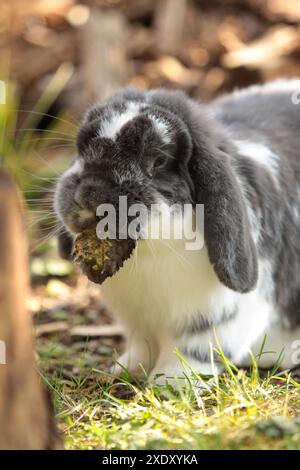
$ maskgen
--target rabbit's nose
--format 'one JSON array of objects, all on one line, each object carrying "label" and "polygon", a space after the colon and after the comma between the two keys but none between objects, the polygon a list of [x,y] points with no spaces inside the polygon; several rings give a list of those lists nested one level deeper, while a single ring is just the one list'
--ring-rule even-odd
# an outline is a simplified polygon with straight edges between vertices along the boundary
[{"label": "rabbit's nose", "polygon": [[78,219],[79,220],[83,223],[93,223],[96,219],[96,214],[91,210],[83,208],[78,208],[76,212],[76,215]]},{"label": "rabbit's nose", "polygon": [[67,223],[71,230],[76,233],[80,233],[84,230],[96,224],[97,220],[96,213],[93,211],[82,207],[75,203],[73,208],[70,212],[67,218]]}]

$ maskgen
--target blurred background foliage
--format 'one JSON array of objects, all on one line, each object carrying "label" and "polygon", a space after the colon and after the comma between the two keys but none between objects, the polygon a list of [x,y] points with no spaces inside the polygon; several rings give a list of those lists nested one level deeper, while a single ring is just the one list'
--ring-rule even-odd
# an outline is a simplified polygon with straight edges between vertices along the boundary
[{"label": "blurred background foliage", "polygon": [[300,0],[9,0],[0,0],[0,79],[6,84],[6,104],[0,104],[0,161],[16,178],[23,195],[29,239],[32,289],[28,304],[30,311],[35,314],[39,349],[43,370],[53,373],[64,364],[63,375],[75,377],[82,368],[111,362],[112,351],[122,347],[119,331],[106,329],[112,322],[104,309],[99,308],[101,300],[99,291],[76,272],[70,263],[58,259],[55,247],[55,234],[57,230],[51,202],[55,180],[66,166],[76,151],[75,141],[78,124],[86,108],[97,100],[103,99],[120,87],[129,84],[142,88],[158,87],[179,88],[196,98],[204,101],[234,88],[262,82],[279,77],[300,76]]}]

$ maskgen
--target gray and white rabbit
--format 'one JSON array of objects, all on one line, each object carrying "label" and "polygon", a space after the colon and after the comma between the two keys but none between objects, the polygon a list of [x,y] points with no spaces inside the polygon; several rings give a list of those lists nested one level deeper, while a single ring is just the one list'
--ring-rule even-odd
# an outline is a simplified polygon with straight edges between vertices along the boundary
[{"label": "gray and white rabbit", "polygon": [[[98,104],[87,113],[78,134],[78,155],[57,183],[54,205],[57,215],[64,228],[60,241],[62,255],[71,255],[74,236],[95,221],[95,212],[100,203],[116,203],[120,195],[127,196],[129,203],[141,202],[147,206],[159,202],[165,208],[175,204],[204,204],[204,247],[198,250],[186,250],[185,239],[157,240],[138,240],[134,254],[114,276],[106,280],[101,287],[105,303],[123,325],[127,340],[127,350],[117,361],[134,373],[141,363],[153,378],[161,373],[160,379],[180,377],[187,373],[185,360],[196,373],[211,374],[214,368],[221,370],[217,357],[213,357],[212,348],[217,345],[234,364],[242,366],[250,365],[251,353],[259,356],[259,366],[269,368],[280,359],[281,368],[292,368],[300,364],[300,107],[296,98],[300,88],[300,80],[280,80],[268,84],[237,91],[204,105],[180,92],[164,90],[141,91],[129,88],[118,93],[103,104]],[[118,374],[123,368],[118,364],[114,370]]]}]

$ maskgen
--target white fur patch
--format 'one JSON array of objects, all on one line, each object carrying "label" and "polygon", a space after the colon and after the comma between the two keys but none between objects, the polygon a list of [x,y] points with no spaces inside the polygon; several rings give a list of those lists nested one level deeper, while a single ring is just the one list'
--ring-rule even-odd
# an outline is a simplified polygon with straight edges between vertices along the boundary
[{"label": "white fur patch", "polygon": [[279,159],[277,155],[269,148],[265,145],[261,143],[257,143],[249,141],[243,140],[235,140],[234,142],[237,147],[239,152],[243,155],[264,166],[268,171],[271,175],[275,185],[278,190],[279,188]]},{"label": "white fur patch", "polygon": [[[259,263],[259,278],[257,286],[254,290],[246,294],[237,293],[221,284],[209,260],[206,247],[197,251],[185,251],[185,240],[141,240],[138,244],[131,258],[124,263],[124,267],[113,277],[106,280],[102,286],[103,297],[109,308],[118,316],[126,331],[130,342],[139,344],[139,357],[130,358],[136,364],[150,358],[155,365],[154,372],[159,372],[159,368],[165,373],[178,372],[178,368],[174,364],[174,351],[176,347],[192,354],[195,350],[205,358],[209,352],[210,343],[217,345],[213,327],[193,334],[184,333],[178,339],[177,334],[182,331],[200,315],[215,322],[217,338],[225,352],[229,352],[234,362],[248,361],[250,349],[257,339],[270,330],[270,325],[277,321],[277,313],[272,300],[274,287],[271,262],[263,259]],[[208,365],[194,360],[193,365],[203,372],[207,370]],[[231,312],[236,312],[235,317],[219,322],[227,313],[229,317]],[[132,352],[138,348],[131,347]]]},{"label": "white fur patch", "polygon": [[290,208],[293,218],[296,224],[298,224],[300,220],[300,188],[299,186],[295,188],[296,198],[295,197],[296,202],[292,204],[292,205]]},{"label": "white fur patch", "polygon": [[75,174],[80,175],[83,170],[83,166],[81,161],[77,159],[76,159],[66,171],[64,172],[63,177],[68,177]]},{"label": "white fur patch", "polygon": [[[121,113],[117,113],[113,114],[110,118],[102,123],[99,132],[99,136],[115,140],[118,133],[119,133],[123,126],[138,115],[141,107],[140,103],[134,102],[129,102],[126,111]],[[152,121],[156,130],[162,139],[166,144],[170,143],[171,139],[170,130],[166,122],[162,119],[152,115],[149,115],[149,117]]]},{"label": "white fur patch", "polygon": [[125,124],[137,116],[139,112],[140,107],[139,103],[134,102],[130,102],[127,107],[126,111],[122,113],[117,113],[113,114],[109,120],[105,121],[101,124],[101,128],[99,130],[99,136],[112,139],[114,140],[121,129]]},{"label": "white fur patch", "polygon": [[252,237],[255,244],[258,244],[260,240],[261,234],[261,224],[262,214],[260,209],[258,207],[255,212],[249,201],[248,196],[246,189],[246,186],[243,181],[241,177],[241,176],[236,174],[236,177],[240,184],[240,189],[244,197],[244,201],[245,201],[248,218],[250,224],[250,228]]},{"label": "white fur patch", "polygon": [[[250,350],[252,345],[261,334],[266,331],[271,320],[275,313],[272,303],[272,296],[274,287],[270,262],[266,261],[259,261],[259,280],[256,289],[246,294],[240,294],[232,291],[223,286],[219,289],[219,293],[216,291],[212,298],[213,302],[210,312],[210,318],[216,322],[215,331],[211,328],[181,340],[186,342],[188,351],[198,350],[203,356],[207,355],[207,346],[210,342],[215,347],[221,346],[225,353],[230,353],[232,360],[237,364],[247,356]],[[222,322],[218,324],[219,311],[226,311],[226,308],[228,312],[236,310],[236,316],[232,319]]]},{"label": "white fur patch", "polygon": [[171,141],[171,137],[170,130],[166,122],[165,122],[161,119],[154,116],[150,116],[150,117],[152,120],[157,131],[164,142],[164,143],[169,144]]}]

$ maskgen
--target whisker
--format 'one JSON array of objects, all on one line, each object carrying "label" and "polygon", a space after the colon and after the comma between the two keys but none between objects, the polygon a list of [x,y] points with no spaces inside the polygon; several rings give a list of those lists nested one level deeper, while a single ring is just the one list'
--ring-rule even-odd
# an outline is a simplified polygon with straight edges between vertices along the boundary
[{"label": "whisker", "polygon": [[44,163],[42,164],[46,164],[51,170],[52,171],[54,171],[58,178],[61,175],[51,166],[49,161],[45,158],[44,158],[35,150],[33,150],[33,153]]},{"label": "whisker", "polygon": [[22,191],[23,195],[24,195],[24,199],[22,200],[26,201],[26,194],[31,194],[35,195],[35,194],[39,195],[40,194],[44,194],[45,196],[49,194],[52,198],[56,191],[54,190],[49,190],[51,191],[40,189],[42,190],[36,189],[32,189],[30,190],[26,190]]},{"label": "whisker", "polygon": [[31,138],[27,140],[27,143],[41,142],[41,143],[45,141],[52,141],[56,142],[58,141],[65,142],[69,142],[73,144],[74,144],[74,139],[70,139],[65,137],[64,138],[60,137],[59,138],[53,137],[44,137],[40,138],[36,137],[35,138]]},{"label": "whisker", "polygon": [[54,214],[52,215],[44,214],[46,215],[36,218],[29,223],[28,227],[33,227],[31,226],[36,225],[42,222],[46,222],[46,220],[49,220],[50,223],[51,219],[53,219],[55,218]]},{"label": "whisker", "polygon": [[72,151],[72,155],[74,151],[75,153],[76,151],[76,147],[75,143],[71,144],[72,143],[66,144],[59,144],[55,145],[51,143],[49,144],[48,142],[47,147],[47,149],[51,150],[68,149]]},{"label": "whisker", "polygon": [[54,209],[53,204],[49,203],[50,204],[43,204],[42,200],[41,202],[36,201],[30,202],[26,201],[27,203],[27,210],[31,212],[41,211],[39,212],[52,211],[54,214]]},{"label": "whisker", "polygon": [[32,228],[31,232],[38,233],[39,235],[39,236],[35,242],[33,243],[36,243],[43,239],[49,235],[51,234],[55,235],[58,233],[56,232],[57,226],[52,226],[47,229],[49,230],[42,230],[34,231]]},{"label": "whisker", "polygon": [[52,212],[45,214],[45,211],[41,210],[30,210],[29,213],[36,217],[36,216],[43,215],[44,213],[45,218],[48,217],[49,217],[50,221],[53,218],[57,219],[56,214],[55,212]]},{"label": "whisker", "polygon": [[55,188],[51,189],[51,187],[46,188],[41,186],[35,185],[31,185],[31,189],[25,190],[23,190],[23,193],[30,192],[35,192],[33,191],[40,192],[38,191],[51,192],[55,192]]},{"label": "whisker", "polygon": [[28,209],[30,213],[41,213],[45,214],[47,210],[47,215],[55,215],[55,214],[54,210],[50,209],[51,208],[39,209],[30,208]]},{"label": "whisker", "polygon": [[39,228],[37,229],[33,228],[35,227],[30,228],[29,233],[38,233],[39,235],[39,237],[34,241],[38,241],[40,240],[57,229],[57,225],[52,225],[46,228],[42,229]]},{"label": "whisker", "polygon": [[49,217],[45,218],[37,217],[31,219],[31,223],[28,225],[29,227],[35,225],[40,227],[40,229],[44,229],[45,228],[49,229],[49,227],[54,226],[56,226],[58,222],[57,218],[54,214]]},{"label": "whisker", "polygon": [[35,231],[38,233],[44,235],[42,234],[46,234],[46,235],[54,229],[58,228],[57,227],[57,224],[53,224],[47,227],[39,228]]},{"label": "whisker", "polygon": [[47,195],[44,195],[40,197],[25,198],[27,199],[24,198],[24,201],[29,202],[51,202],[49,198],[47,198]]},{"label": "whisker", "polygon": [[26,113],[38,115],[45,117],[50,117],[64,123],[68,124],[77,129],[77,128],[80,124],[80,122],[78,121],[73,121],[62,118],[60,118],[51,114],[32,110],[16,109],[18,110],[14,109],[20,113]]},{"label": "whisker", "polygon": [[24,197],[24,202],[31,203],[40,203],[38,204],[44,203],[51,204],[54,202],[51,200],[47,200],[45,196],[44,198],[33,198],[27,199],[27,198],[25,199]]},{"label": "whisker", "polygon": [[[26,189],[22,191],[24,194],[28,193],[33,194],[31,193],[36,193],[41,194],[39,193],[49,194],[53,193],[54,194],[56,192],[55,189],[50,189],[44,188],[37,186],[33,186],[32,189],[30,189],[26,190]],[[36,188],[38,189],[35,189]]]},{"label": "whisker", "polygon": [[145,239],[146,243],[149,248],[154,259],[156,258],[156,256],[155,252],[153,248],[153,240],[149,239]]},{"label": "whisker", "polygon": [[52,183],[53,181],[57,181],[59,177],[60,176],[50,177],[44,177],[37,174],[34,174],[28,171],[29,170],[22,169],[23,172],[38,180],[45,181]]},{"label": "whisker", "polygon": [[132,275],[134,271],[135,270],[137,269],[138,255],[138,245],[137,243],[134,251],[134,253],[133,262],[131,266],[130,273],[130,275]]},{"label": "whisker", "polygon": [[134,269],[137,270],[138,268],[139,255],[138,244],[136,246],[134,264]]},{"label": "whisker", "polygon": [[62,132],[49,129],[45,129],[27,128],[21,128],[13,131],[12,131],[13,133],[30,132],[35,132],[39,133],[40,132],[51,133],[57,135],[66,136],[64,137],[70,138],[70,136],[75,138],[76,136],[76,134],[69,134]]},{"label": "whisker", "polygon": [[156,147],[153,149],[161,153],[167,157],[167,158],[175,160],[176,158],[172,155],[162,149],[163,148]]},{"label": "whisker", "polygon": [[51,239],[52,238],[57,234],[59,233],[60,229],[60,227],[57,227],[49,233],[49,235],[40,240],[37,241],[39,242],[30,249],[30,254],[31,254],[36,250],[44,243]]},{"label": "whisker", "polygon": [[45,215],[56,215],[54,209],[50,207],[49,208],[39,209],[28,209],[28,212],[33,214],[34,213],[39,212],[37,213],[41,213]]},{"label": "whisker", "polygon": [[190,262],[186,260],[186,258],[178,253],[166,240],[162,239],[161,240],[176,256],[179,262],[183,265],[185,264],[191,267],[192,267],[191,263]]}]

